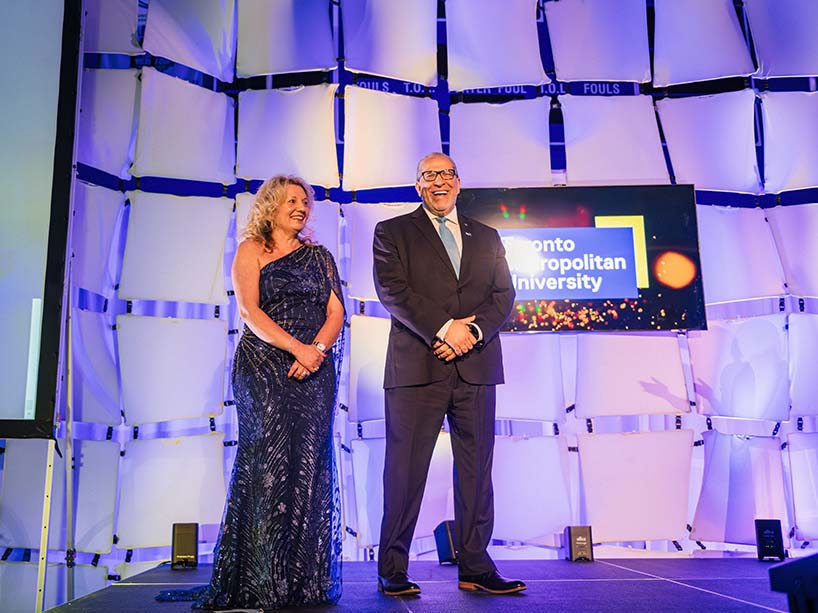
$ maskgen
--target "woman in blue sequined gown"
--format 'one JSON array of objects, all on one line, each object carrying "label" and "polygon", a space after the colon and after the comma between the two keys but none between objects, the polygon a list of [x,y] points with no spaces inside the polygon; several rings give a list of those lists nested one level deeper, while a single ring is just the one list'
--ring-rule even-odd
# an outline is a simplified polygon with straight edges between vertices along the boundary
[{"label": "woman in blue sequined gown", "polygon": [[276,176],[264,183],[257,194],[233,266],[234,289],[245,328],[237,349],[233,367],[233,388],[239,423],[239,442],[222,525],[216,548],[211,583],[193,606],[205,609],[273,609],[337,602],[341,594],[341,535],[339,499],[332,442],[339,359],[332,348],[342,330],[344,318],[340,283],[335,262],[326,248],[306,242],[301,236],[314,200],[311,187],[298,177]]}]

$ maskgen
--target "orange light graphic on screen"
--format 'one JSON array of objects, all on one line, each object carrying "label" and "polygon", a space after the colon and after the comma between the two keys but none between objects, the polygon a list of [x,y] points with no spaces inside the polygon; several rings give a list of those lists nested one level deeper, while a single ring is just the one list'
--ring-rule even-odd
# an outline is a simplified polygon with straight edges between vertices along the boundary
[{"label": "orange light graphic on screen", "polygon": [[659,282],[674,289],[679,289],[687,286],[694,280],[697,272],[696,266],[692,260],[683,254],[673,251],[667,251],[658,256],[654,261],[653,265],[654,273]]}]

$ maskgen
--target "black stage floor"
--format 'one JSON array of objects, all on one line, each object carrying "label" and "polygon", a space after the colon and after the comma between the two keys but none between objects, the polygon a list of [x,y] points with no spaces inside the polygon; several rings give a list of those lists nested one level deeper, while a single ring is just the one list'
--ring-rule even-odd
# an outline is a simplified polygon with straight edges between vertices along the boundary
[{"label": "black stage floor", "polygon": [[[409,573],[422,589],[420,597],[392,598],[376,592],[376,567],[374,562],[349,562],[344,564],[344,594],[339,604],[310,610],[334,612],[392,611],[396,612],[539,611],[622,611],[630,612],[787,611],[786,595],[770,591],[768,573],[771,564],[749,558],[643,559],[608,559],[587,563],[575,563],[559,560],[504,560],[497,563],[502,574],[527,581],[528,589],[520,594],[504,596],[462,592],[456,588],[457,568],[430,562],[412,562]],[[201,566],[196,570],[173,571],[163,566],[143,573],[50,611],[57,612],[121,613],[142,612],[173,613],[190,610],[190,602],[159,603],[153,599],[161,589],[185,588],[209,581],[210,566]]]}]

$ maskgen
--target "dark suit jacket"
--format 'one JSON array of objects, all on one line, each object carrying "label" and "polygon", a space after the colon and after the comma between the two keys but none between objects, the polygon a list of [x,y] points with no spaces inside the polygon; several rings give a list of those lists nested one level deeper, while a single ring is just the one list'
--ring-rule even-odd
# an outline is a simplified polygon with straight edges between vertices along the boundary
[{"label": "dark suit jacket", "polygon": [[[455,368],[463,380],[472,384],[499,384],[504,380],[499,330],[510,314],[515,295],[502,243],[496,229],[458,214],[462,240],[461,272],[458,280],[441,240],[428,216],[421,206],[411,213],[380,222],[376,227],[373,244],[375,285],[380,301],[392,315],[383,387],[390,388],[426,384],[442,380]],[[446,321],[473,315],[483,334],[483,342],[462,357],[448,364],[436,358],[431,349],[436,333]]]}]

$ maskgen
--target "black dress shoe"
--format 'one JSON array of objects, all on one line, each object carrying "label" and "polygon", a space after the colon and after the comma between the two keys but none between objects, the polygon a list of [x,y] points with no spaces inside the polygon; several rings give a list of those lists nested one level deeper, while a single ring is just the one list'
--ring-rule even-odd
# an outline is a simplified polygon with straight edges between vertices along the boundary
[{"label": "black dress shoe", "polygon": [[478,575],[459,575],[458,587],[462,590],[471,591],[484,591],[493,594],[512,594],[526,589],[525,583],[521,581],[508,579],[500,575],[496,570]]},{"label": "black dress shoe", "polygon": [[378,575],[378,590],[383,593],[390,596],[394,596],[415,595],[421,592],[420,587],[415,583],[409,580],[405,572],[398,572],[386,577]]}]

